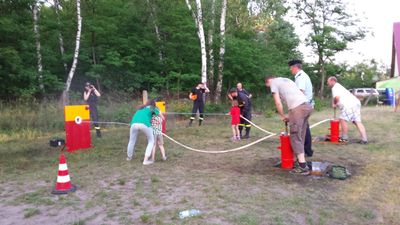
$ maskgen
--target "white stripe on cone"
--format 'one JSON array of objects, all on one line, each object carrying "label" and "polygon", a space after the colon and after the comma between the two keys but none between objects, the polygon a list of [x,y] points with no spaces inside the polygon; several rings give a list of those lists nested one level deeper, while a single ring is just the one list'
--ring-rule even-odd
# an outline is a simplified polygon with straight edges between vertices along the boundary
[{"label": "white stripe on cone", "polygon": [[70,182],[70,176],[68,175],[64,176],[58,176],[57,179],[57,183],[65,183]]},{"label": "white stripe on cone", "polygon": [[68,170],[67,165],[66,163],[62,164],[59,164],[59,171],[64,171]]}]

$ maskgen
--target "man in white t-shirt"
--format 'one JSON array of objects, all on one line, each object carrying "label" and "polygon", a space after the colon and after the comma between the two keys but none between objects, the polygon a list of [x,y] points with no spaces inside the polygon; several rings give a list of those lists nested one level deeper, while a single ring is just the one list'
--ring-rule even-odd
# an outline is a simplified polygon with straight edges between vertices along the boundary
[{"label": "man in white t-shirt", "polygon": [[339,117],[340,122],[342,130],[341,141],[348,142],[348,127],[347,122],[351,121],[354,125],[355,124],[361,136],[360,144],[366,144],[368,143],[366,131],[364,126],[361,121],[361,104],[359,100],[352,94],[348,90],[338,83],[336,77],[332,76],[328,78],[327,83],[330,88],[332,88],[332,104],[333,108],[339,107],[341,113]]},{"label": "man in white t-shirt", "polygon": [[[304,147],[304,143],[306,132],[308,125],[308,119],[313,110],[306,97],[300,90],[293,81],[287,78],[277,77],[266,77],[265,82],[266,86],[271,88],[271,92],[273,96],[277,110],[283,121],[289,123],[290,131],[290,140],[293,151],[297,157],[299,163],[299,167],[292,170],[291,173],[298,173],[304,175],[309,175],[309,170],[305,158]],[[288,110],[288,116],[284,112],[282,101],[286,103]]]},{"label": "man in white t-shirt", "polygon": [[[288,65],[290,69],[292,75],[294,75],[296,85],[304,94],[311,105],[314,106],[313,95],[313,87],[311,81],[309,77],[302,69],[302,61],[300,60],[292,60],[288,62]],[[312,145],[312,141],[311,132],[309,126],[307,128],[305,139],[304,147],[305,155],[309,157],[313,155]]]}]

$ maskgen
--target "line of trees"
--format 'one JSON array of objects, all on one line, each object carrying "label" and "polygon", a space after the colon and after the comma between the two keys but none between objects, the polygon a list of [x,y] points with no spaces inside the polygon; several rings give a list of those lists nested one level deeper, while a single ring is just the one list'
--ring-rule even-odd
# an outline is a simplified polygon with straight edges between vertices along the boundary
[{"label": "line of trees", "polygon": [[[262,79],[266,74],[289,75],[286,61],[303,56],[296,50],[300,42],[291,23],[284,19],[289,7],[284,0],[154,0],[59,0],[21,0],[17,1],[0,1],[0,99],[11,99],[53,96],[62,98],[67,105],[69,89],[81,91],[84,82],[89,80],[98,85],[103,92],[127,93],[133,95],[138,94],[144,89],[172,96],[184,94],[199,81],[207,82],[215,102],[220,101],[226,90],[240,81],[255,93],[264,91]],[[314,84],[318,84],[318,79],[323,79],[326,72],[325,62],[332,62],[335,52],[345,50],[347,42],[362,38],[363,31],[359,30],[357,34],[352,36],[327,22],[317,26],[308,43],[316,48],[316,53],[322,53],[323,64],[309,65],[310,72],[318,68],[319,72],[312,76]],[[317,16],[311,17],[306,0],[295,2],[300,18],[303,14],[305,24],[315,23]],[[343,8],[324,6],[327,11],[332,10],[339,15],[345,13]],[[341,39],[335,40],[340,34],[347,34]],[[323,94],[323,82],[318,86]],[[338,1],[330,0],[334,4],[340,5]],[[337,45],[326,45],[332,41]],[[344,71],[336,66],[331,68]],[[347,17],[344,21],[350,21],[351,17]]]}]

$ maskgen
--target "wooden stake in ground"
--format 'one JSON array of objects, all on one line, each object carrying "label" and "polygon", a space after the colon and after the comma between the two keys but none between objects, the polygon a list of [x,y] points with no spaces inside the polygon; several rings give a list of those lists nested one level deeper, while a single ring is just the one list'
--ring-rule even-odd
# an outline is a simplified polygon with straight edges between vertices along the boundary
[{"label": "wooden stake in ground", "polygon": [[143,100],[142,98],[143,104],[146,104],[148,100],[148,95],[147,90],[143,90],[142,96]]}]

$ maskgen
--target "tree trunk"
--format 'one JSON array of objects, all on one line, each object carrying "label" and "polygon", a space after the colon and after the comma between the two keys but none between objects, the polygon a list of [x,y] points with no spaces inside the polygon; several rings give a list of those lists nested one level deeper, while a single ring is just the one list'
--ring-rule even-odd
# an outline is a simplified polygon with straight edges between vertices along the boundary
[{"label": "tree trunk", "polygon": [[164,59],[162,50],[161,45],[162,42],[160,33],[159,28],[156,21],[156,14],[155,10],[150,1],[151,0],[146,0],[148,5],[149,5],[150,11],[150,15],[152,19],[155,32],[157,40],[159,43],[159,60],[162,64],[164,60]]},{"label": "tree trunk", "polygon": [[323,58],[323,56],[319,56],[319,60],[318,63],[320,68],[321,80],[321,84],[320,88],[319,97],[322,99],[324,99],[324,94],[325,78],[325,66]]},{"label": "tree trunk", "polygon": [[206,47],[204,30],[203,25],[202,9],[201,4],[201,0],[196,0],[197,14],[198,23],[199,27],[199,35],[201,50],[201,59],[202,63],[201,70],[201,81],[204,83],[208,82],[207,81],[207,58]]},{"label": "tree trunk", "polygon": [[80,12],[80,0],[76,0],[77,10],[77,26],[76,43],[73,60],[73,62],[70,70],[68,76],[66,83],[66,86],[62,96],[62,101],[63,105],[64,105],[68,104],[69,100],[69,92],[71,84],[76,68],[79,54],[80,42],[81,32],[82,22],[82,18]]},{"label": "tree trunk", "polygon": [[220,24],[220,48],[219,55],[220,59],[218,67],[218,79],[216,87],[215,100],[215,102],[219,102],[221,97],[222,86],[223,80],[224,58],[225,50],[225,25],[227,6],[227,0],[223,0],[222,5],[221,15]]},{"label": "tree trunk", "polygon": [[191,12],[197,28],[198,29],[197,33],[199,38],[201,50],[201,81],[204,83],[208,82],[207,81],[207,57],[205,41],[205,37],[203,23],[202,13],[201,0],[196,0],[196,8],[197,14],[193,11],[190,3],[189,0],[185,0],[185,1],[190,12]]},{"label": "tree trunk", "polygon": [[208,78],[209,82],[208,83],[210,87],[211,90],[213,90],[213,94],[215,94],[214,77],[214,62],[213,41],[214,37],[215,21],[215,0],[212,0],[211,5],[211,22],[210,27],[208,33],[208,50],[209,64],[208,73],[209,71]]},{"label": "tree trunk", "polygon": [[[59,31],[58,37],[59,41],[59,45],[61,57],[64,69],[66,74],[68,74],[68,67],[66,62],[65,61],[64,56],[65,54],[63,36],[61,30],[60,30]],[[57,18],[57,22],[59,29],[62,29],[61,28],[61,22],[59,13],[60,5],[59,0],[54,0],[54,5],[55,13]]]},{"label": "tree trunk", "polygon": [[[95,32],[92,31],[91,34],[91,43],[92,59],[92,63],[93,65],[97,65],[97,61],[95,45]],[[99,74],[95,74],[96,78],[96,85],[99,92],[101,93],[101,89],[99,77]]]},{"label": "tree trunk", "polygon": [[35,1],[32,8],[33,18],[33,29],[35,37],[36,47],[37,62],[38,78],[39,89],[42,94],[44,93],[43,74],[43,68],[42,61],[41,48],[40,37],[38,21],[39,23],[39,7],[37,2]]}]

